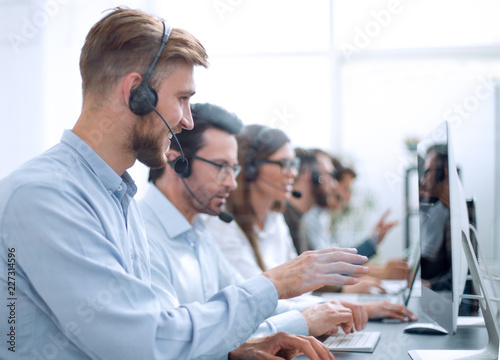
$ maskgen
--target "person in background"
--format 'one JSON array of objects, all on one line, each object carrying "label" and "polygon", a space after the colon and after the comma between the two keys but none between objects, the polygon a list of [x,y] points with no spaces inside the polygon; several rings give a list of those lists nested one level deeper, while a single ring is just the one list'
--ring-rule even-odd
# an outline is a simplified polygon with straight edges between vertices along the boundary
[{"label": "person in background", "polygon": [[[237,116],[218,106],[204,103],[191,105],[191,109],[195,128],[190,131],[183,132],[177,136],[185,157],[189,162],[189,171],[182,175],[175,172],[173,164],[181,158],[178,145],[174,142],[167,156],[170,162],[165,168],[151,169],[149,179],[151,183],[144,198],[139,202],[145,221],[152,267],[152,287],[157,295],[168,304],[168,296],[175,294],[179,303],[183,305],[195,302],[205,303],[215,294],[227,286],[243,283],[245,279],[232,267],[220,252],[198,214],[219,215],[222,211],[226,199],[237,186],[235,178],[241,168],[238,164],[237,142],[234,135],[239,133],[244,125]],[[296,302],[280,301],[275,316],[266,319],[252,336],[257,337],[281,331],[302,335],[320,336],[329,333],[336,333],[339,326],[347,333],[351,332],[353,327],[351,310],[338,304],[326,303],[305,308]]]},{"label": "person in background", "polygon": [[[300,198],[290,198],[285,207],[284,216],[295,246],[299,253],[315,248],[327,248],[332,246],[324,230],[329,226],[327,222],[314,231],[308,229],[304,220],[304,214],[315,214],[315,216],[322,216],[322,220],[328,220],[327,212],[330,207],[340,206],[340,198],[335,195],[339,185],[333,175],[335,170],[330,159],[329,154],[319,149],[311,149],[295,148],[295,154],[300,160],[299,174],[295,180],[294,188],[302,194]],[[380,280],[369,276],[364,276],[358,284],[337,289],[332,288],[328,291],[336,291],[358,293],[368,293],[376,287],[377,291],[386,292],[380,284]],[[357,249],[359,254],[366,250],[363,246]],[[324,231],[325,235],[321,236]]]},{"label": "person in background", "polygon": [[[327,166],[329,171],[321,176],[317,176],[315,181],[312,182],[313,187],[316,194],[315,199],[315,203],[304,215],[308,245],[309,250],[324,248],[334,245],[340,245],[332,242],[332,233],[330,229],[331,225],[329,220],[333,213],[345,211],[350,206],[349,202],[351,197],[351,187],[356,174],[352,168],[343,166],[341,162],[336,158],[332,157],[327,153],[319,149],[310,150],[312,156],[305,159],[309,159],[313,168],[318,166],[318,161],[314,159],[318,157],[321,161],[319,166]],[[375,226],[370,237],[357,244],[353,244],[360,254],[370,257],[374,255],[378,244],[382,242],[388,231],[398,224],[398,221],[387,222],[386,219],[389,213],[387,211],[381,218]],[[320,190],[321,185],[320,181],[330,181],[332,185],[325,191]],[[327,221],[322,226],[318,226],[318,222],[327,217]]]},{"label": "person in background", "polygon": [[[307,212],[319,203],[322,203],[324,207],[328,206],[332,206],[332,202],[339,203],[339,197],[332,195],[336,193],[338,184],[334,176],[336,169],[334,169],[328,153],[318,149],[311,149],[295,148],[295,154],[301,160],[300,165],[299,174],[295,181],[294,188],[302,193],[301,198],[291,198],[288,202],[284,213],[285,219],[290,228],[291,235],[295,244],[308,244],[306,233],[303,229],[303,214]],[[361,277],[358,284],[340,287],[329,287],[317,290],[321,292],[366,293],[385,293],[385,289],[381,285],[380,279],[366,275]],[[403,306],[392,304],[386,301],[374,303],[372,310],[378,310],[389,318],[394,313],[405,313],[407,316],[410,312]],[[415,319],[411,314],[410,319]]]},{"label": "person in background", "polygon": [[[340,202],[338,197],[331,194],[336,195],[338,184],[336,179],[332,175],[335,170],[327,153],[319,149],[309,150],[298,148],[294,151],[301,162],[298,174],[295,180],[295,189],[301,192],[301,198],[291,198],[287,203],[284,213],[285,219],[289,228],[296,249],[299,254],[315,248],[326,248],[332,246],[327,235],[323,235],[326,224],[317,227],[317,229],[310,229],[306,227],[303,218],[304,214],[310,214],[316,216],[322,215],[325,209],[339,206]],[[316,221],[323,221],[326,219],[316,219]]]},{"label": "person in background", "polygon": [[436,291],[452,290],[451,246],[450,217],[449,179],[448,168],[448,150],[446,144],[433,144],[427,151],[424,162],[424,174],[421,180],[420,218],[421,226],[421,278],[426,286]]},{"label": "person in background", "polygon": [[[343,247],[352,247],[351,243],[345,243],[336,237],[336,223],[341,214],[351,212],[351,202],[352,186],[353,182],[357,176],[356,171],[350,166],[343,164],[339,157],[331,156],[332,163],[336,168],[334,175],[339,184],[337,197],[340,201],[340,207],[336,207],[332,208],[330,223],[330,233],[333,238],[333,243],[338,243]],[[378,265],[372,264],[370,267],[372,276],[384,279],[405,279],[409,271],[409,265],[405,259],[395,258],[397,259],[389,259],[385,265]],[[375,253],[379,244],[381,244],[388,232],[400,223],[398,220],[390,221],[386,221],[390,213],[388,209],[380,218],[372,230],[370,236],[361,243],[368,247],[372,244],[374,253]],[[363,253],[370,257],[367,252]]]},{"label": "person in background", "polygon": [[[15,298],[13,306],[17,312],[16,325],[1,321],[0,330],[4,335],[15,331],[14,346],[0,346],[0,359],[11,359],[13,354],[22,359],[177,359],[226,358],[241,359],[264,352],[268,354],[304,352],[313,358],[332,359],[328,350],[314,339],[282,334],[256,340],[239,347],[275,309],[279,299],[296,296],[326,284],[352,283],[357,280],[339,274],[356,274],[368,271],[361,265],[365,259],[351,251],[320,251],[302,257],[217,293],[205,304],[192,304],[180,307],[173,301],[162,303],[151,288],[149,252],[141,213],[134,198],[137,188],[127,171],[137,160],[152,168],[166,165],[166,154],[174,133],[194,128],[189,103],[195,91],[194,66],[207,66],[207,55],[202,45],[189,33],[180,29],[172,29],[160,19],[141,11],[117,7],[93,26],[86,38],[80,57],[83,94],[82,111],[73,129],[64,131],[61,142],[25,164],[0,181],[0,262],[6,271],[0,272],[0,291]],[[3,305],[0,315],[4,320],[8,318],[9,307]],[[15,276],[15,288],[9,284]]]},{"label": "person in background", "polygon": [[[283,131],[259,125],[249,125],[237,136],[238,144],[238,156],[242,169],[237,179],[238,187],[229,196],[226,203],[227,210],[234,215],[234,222],[227,224],[214,217],[206,219],[205,224],[224,255],[235,268],[246,278],[250,277],[279,265],[297,256],[289,230],[282,213],[285,203],[298,194],[293,192],[294,182],[300,167],[300,160],[296,156],[289,139]],[[365,319],[389,316],[405,320],[416,318],[404,307],[380,306],[376,303],[363,304],[341,303],[351,308]]]},{"label": "person in background", "polygon": [[[333,246],[344,247],[355,247],[359,253],[368,257],[375,255],[378,245],[382,242],[389,231],[400,222],[396,221],[386,221],[390,211],[385,212],[374,227],[370,236],[359,242],[350,242],[340,241],[335,225],[341,217],[351,209],[350,203],[352,182],[357,175],[353,168],[343,165],[340,160],[319,149],[310,149],[311,157],[305,157],[307,163],[311,163],[313,169],[318,166],[318,161],[314,158],[319,158],[321,167],[327,167],[327,171],[312,184],[315,195],[315,204],[303,214],[303,232],[307,240],[306,249],[315,250]],[[401,259],[391,259],[385,264],[381,265],[372,263],[370,267],[370,276],[382,279],[404,279],[408,273],[409,267],[406,261]],[[326,187],[322,184],[317,181],[331,182],[332,186]],[[329,158],[330,165],[325,158]]]}]

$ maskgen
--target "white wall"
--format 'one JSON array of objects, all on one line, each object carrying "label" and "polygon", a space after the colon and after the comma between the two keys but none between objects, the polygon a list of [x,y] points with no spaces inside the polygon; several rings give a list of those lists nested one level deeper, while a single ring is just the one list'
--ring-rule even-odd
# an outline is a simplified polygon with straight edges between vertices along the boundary
[{"label": "white wall", "polygon": [[3,177],[22,163],[42,151],[43,147],[45,131],[43,114],[44,108],[44,100],[43,96],[44,88],[43,77],[45,66],[42,54],[44,49],[42,30],[30,24],[35,12],[29,1],[20,1],[18,2],[0,2],[0,69],[2,69],[2,79],[0,90],[0,177]]},{"label": "white wall", "polygon": [[[311,1],[273,0],[236,1],[232,0],[125,1],[119,3],[153,12],[165,18],[175,26],[186,28],[202,41],[210,55],[211,68],[196,70],[197,92],[193,102],[211,101],[234,111],[247,123],[261,123],[286,129],[296,145],[320,147],[344,154],[353,160],[359,175],[356,185],[359,193],[373,196],[375,210],[369,212],[364,222],[368,229],[386,208],[392,208],[392,218],[404,219],[402,176],[404,169],[412,160],[404,146],[404,139],[409,136],[425,137],[442,119],[461,117],[461,125],[454,130],[455,144],[467,144],[457,150],[457,162],[463,157],[465,191],[476,196],[481,214],[478,225],[487,249],[493,249],[494,226],[499,214],[493,215],[493,198],[498,197],[494,182],[497,142],[494,138],[493,97],[487,94],[475,104],[470,98],[485,79],[500,75],[500,24],[497,19],[500,3],[494,0],[469,1],[459,0],[429,1],[319,0]],[[108,0],[0,0],[0,67],[3,71],[0,87],[0,178],[23,162],[57,142],[63,130],[73,126],[81,107],[81,85],[78,66],[80,48],[91,25],[103,16],[102,12],[119,4]],[[399,256],[403,243],[403,225],[390,233],[383,246],[382,257]],[[147,170],[138,163],[131,171],[139,186],[139,198],[144,187]],[[456,106],[469,106],[473,110],[460,115]],[[12,33],[21,37],[17,46],[12,41]]]}]

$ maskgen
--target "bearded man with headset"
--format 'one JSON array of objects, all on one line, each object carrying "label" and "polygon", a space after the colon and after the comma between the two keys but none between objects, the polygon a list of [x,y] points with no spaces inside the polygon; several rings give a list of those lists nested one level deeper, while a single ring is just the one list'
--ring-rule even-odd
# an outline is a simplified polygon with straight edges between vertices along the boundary
[{"label": "bearded man with headset", "polygon": [[[151,167],[165,166],[170,141],[178,131],[194,127],[188,102],[195,91],[193,72],[194,65],[207,66],[207,55],[202,45],[189,32],[171,28],[159,19],[141,11],[119,8],[109,13],[92,27],[81,50],[80,67],[83,83],[83,102],[81,114],[73,129],[65,131],[60,143],[22,166],[0,182],[0,262],[4,270],[0,274],[0,292],[11,299],[14,311],[4,306],[0,311],[0,333],[14,332],[15,349],[0,346],[0,358],[12,358],[14,352],[19,358],[42,359],[155,359],[228,358],[244,358],[247,351],[264,351],[270,353],[299,349],[311,357],[332,358],[327,350],[313,339],[291,338],[282,334],[241,345],[266,317],[274,312],[278,299],[297,295],[327,284],[354,283],[352,278],[340,275],[367,272],[362,265],[367,259],[353,253],[333,250],[311,253],[236,286],[231,286],[218,293],[205,304],[179,307],[172,303],[168,306],[162,304],[151,288],[150,263],[142,216],[134,198],[136,187],[127,170],[138,160]],[[14,312],[15,324],[8,324],[9,312]],[[187,166],[184,160],[176,168],[181,173]],[[237,314],[221,323],[222,315]],[[6,271],[15,258],[15,267]],[[247,326],[241,327],[243,317]]]}]

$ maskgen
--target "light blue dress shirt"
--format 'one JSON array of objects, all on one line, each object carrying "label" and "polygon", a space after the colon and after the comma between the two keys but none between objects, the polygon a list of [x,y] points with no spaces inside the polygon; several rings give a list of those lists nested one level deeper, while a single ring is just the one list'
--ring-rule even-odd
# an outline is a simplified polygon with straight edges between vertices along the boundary
[{"label": "light blue dress shirt", "polygon": [[[163,302],[167,303],[171,301],[170,297],[175,294],[180,304],[186,304],[194,302],[204,303],[213,295],[227,286],[244,282],[244,278],[224,257],[208,231],[200,216],[196,216],[192,226],[178,210],[155,186],[150,184],[143,199],[139,203],[144,219],[148,238],[152,269],[152,287]],[[252,337],[265,336],[280,331],[303,335],[309,335],[307,323],[298,310],[304,307],[297,303],[280,300],[276,314],[262,323]]]},{"label": "light blue dress shirt", "polygon": [[254,332],[262,321],[273,313],[277,304],[277,291],[266,277],[258,276],[239,286],[231,286],[213,296],[206,305],[194,304],[177,307],[175,296],[161,304],[151,287],[150,260],[144,228],[139,209],[133,198],[137,188],[128,174],[118,175],[83,141],[70,131],[65,131],[60,143],[24,165],[0,182],[0,293],[4,301],[0,309],[1,359],[122,359],[218,359],[239,345]]}]

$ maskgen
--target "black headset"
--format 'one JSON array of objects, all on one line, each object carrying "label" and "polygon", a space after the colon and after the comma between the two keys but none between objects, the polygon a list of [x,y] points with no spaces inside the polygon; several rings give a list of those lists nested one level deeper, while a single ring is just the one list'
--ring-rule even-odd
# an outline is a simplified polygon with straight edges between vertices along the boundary
[{"label": "black headset", "polygon": [[257,179],[258,175],[258,167],[256,161],[256,154],[259,146],[262,140],[268,132],[269,132],[273,129],[269,127],[265,126],[260,129],[251,146],[247,151],[247,154],[244,165],[244,176],[247,181],[253,181]]},{"label": "black headset", "polygon": [[304,149],[305,151],[305,158],[303,162],[304,164],[308,164],[308,167],[311,172],[311,180],[313,184],[313,186],[319,185],[321,182],[320,174],[317,170],[317,161],[315,155],[313,151],[309,149]]},{"label": "black headset", "polygon": [[[131,92],[129,99],[129,107],[132,112],[137,115],[142,116],[146,115],[154,111],[159,115],[171,133],[179,148],[181,155],[180,157],[176,159],[172,166],[177,173],[182,176],[188,177],[191,171],[190,165],[187,159],[185,158],[178,140],[174,132],[160,113],[155,109],[158,102],[158,95],[156,90],[148,84],[149,79],[159,59],[171,33],[172,28],[163,21],[163,35],[161,44],[156,55],[140,85]],[[189,173],[188,175],[184,174]]]},{"label": "black headset", "polygon": [[439,166],[436,167],[435,172],[435,180],[436,184],[440,184],[440,183],[444,182],[445,178],[445,172],[444,168],[445,164],[443,160],[444,159],[439,159]]},{"label": "black headset", "polygon": [[146,115],[152,112],[155,108],[158,102],[158,95],[156,90],[147,83],[164,48],[170,35],[172,28],[163,22],[163,36],[161,45],[141,84],[131,92],[129,100],[129,107],[132,112],[137,115]]},{"label": "black headset", "polygon": [[[185,157],[180,156],[178,157],[172,161],[168,161],[168,163],[181,178],[187,178],[191,175],[192,171],[192,169],[190,161]],[[179,166],[181,166],[186,167],[180,172],[177,171],[177,170]],[[177,165],[177,164],[181,164],[181,165]]]},{"label": "black headset", "polygon": [[445,171],[445,167],[447,162],[448,164],[448,153],[445,153],[435,150],[436,155],[435,172],[435,184],[439,184],[446,180],[444,179],[446,178]]}]

